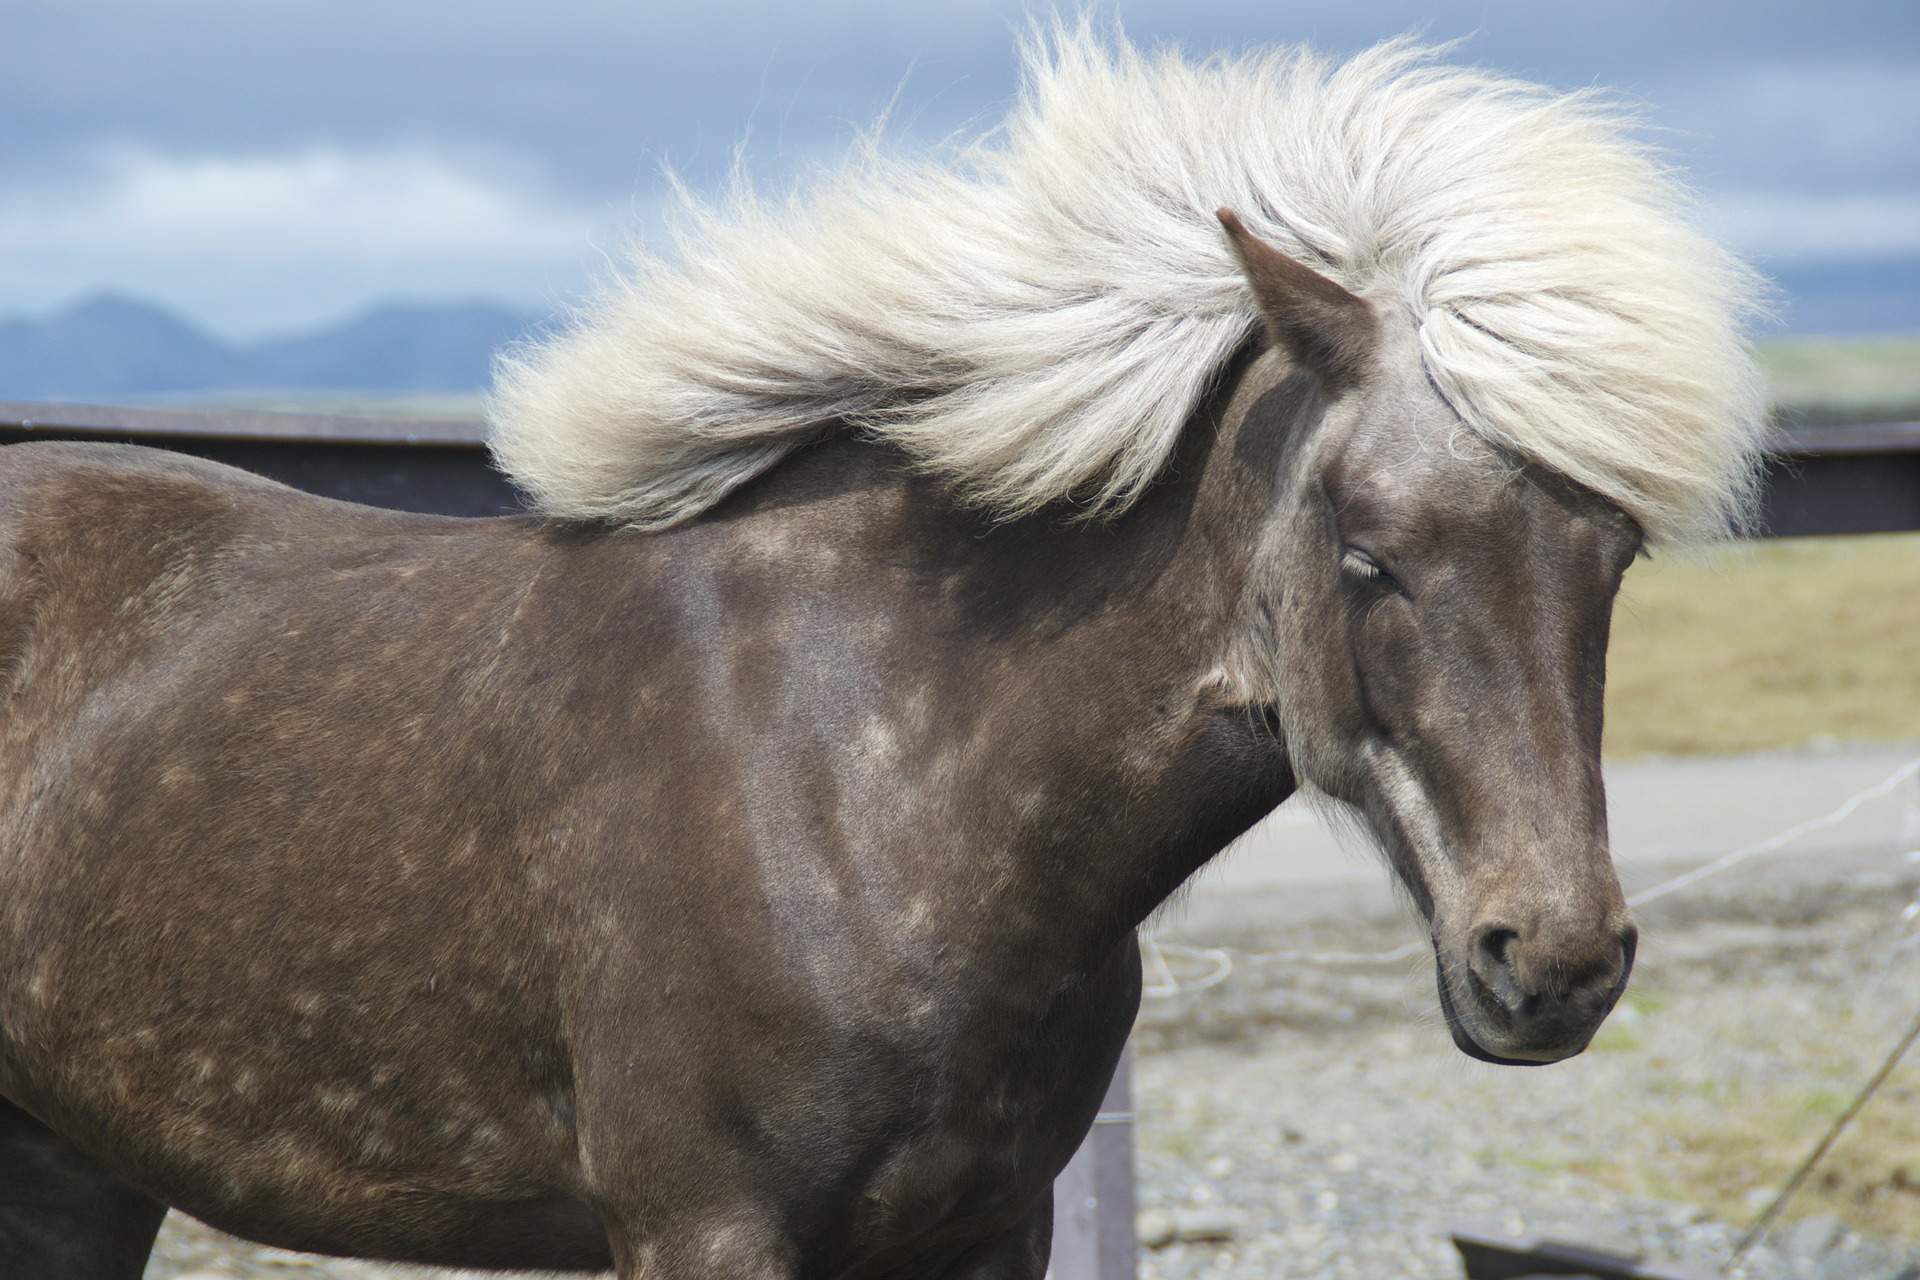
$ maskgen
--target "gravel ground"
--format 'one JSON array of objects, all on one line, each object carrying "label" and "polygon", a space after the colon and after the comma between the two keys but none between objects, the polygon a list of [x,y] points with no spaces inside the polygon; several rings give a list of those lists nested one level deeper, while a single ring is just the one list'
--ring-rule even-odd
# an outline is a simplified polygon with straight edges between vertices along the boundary
[{"label": "gravel ground", "polygon": [[[1242,957],[1220,986],[1150,1003],[1143,1014],[1136,1077],[1141,1205],[1198,1228],[1232,1226],[1232,1237],[1145,1251],[1145,1280],[1197,1277],[1459,1277],[1448,1228],[1462,1226],[1484,1235],[1565,1240],[1620,1253],[1658,1255],[1699,1274],[1717,1273],[1741,1233],[1920,1012],[1920,943],[1903,911],[1920,887],[1920,866],[1886,849],[1875,854],[1751,864],[1639,912],[1644,934],[1634,989],[1585,1056],[1553,1067],[1515,1070],[1474,1063],[1452,1048],[1437,1011],[1430,960],[1367,967],[1248,962],[1244,955],[1274,946],[1386,950],[1412,936],[1402,917],[1374,895],[1277,893],[1265,901],[1199,897],[1167,938],[1234,947]],[[1920,1053],[1893,1076],[1738,1274],[1786,1280],[1889,1280],[1920,1260]],[[1203,977],[1214,962],[1186,959],[1185,972]]]},{"label": "gravel ground", "polygon": [[[1148,1002],[1136,1041],[1139,1191],[1144,1225],[1201,1237],[1142,1251],[1142,1280],[1226,1280],[1236,1277],[1452,1280],[1462,1273],[1447,1232],[1461,1226],[1494,1236],[1561,1239],[1625,1253],[1658,1255],[1707,1275],[1920,1009],[1920,923],[1901,919],[1920,888],[1920,865],[1886,851],[1746,865],[1640,912],[1644,935],[1634,990],[1585,1056],[1550,1068],[1521,1070],[1478,1065],[1452,1049],[1436,1011],[1430,962],[1418,958],[1389,965],[1311,965],[1250,959],[1275,947],[1385,951],[1417,935],[1382,893],[1350,887],[1197,893],[1160,933],[1167,940],[1229,949],[1236,965],[1217,986]],[[1739,1274],[1769,1280],[1891,1280],[1920,1259],[1920,1059],[1905,1063]],[[152,1280],[303,1276],[363,1280],[451,1274],[311,1258],[243,1245],[174,1214],[146,1274]],[[1176,975],[1199,978],[1218,966],[1177,952],[1169,958]]]}]

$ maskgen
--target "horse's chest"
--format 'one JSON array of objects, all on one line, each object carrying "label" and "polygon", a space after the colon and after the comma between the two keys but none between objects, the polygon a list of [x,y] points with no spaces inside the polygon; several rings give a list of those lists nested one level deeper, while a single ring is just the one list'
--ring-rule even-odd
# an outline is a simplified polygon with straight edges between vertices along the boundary
[{"label": "horse's chest", "polygon": [[1018,1124],[972,1116],[954,1118],[934,1132],[901,1145],[847,1209],[847,1238],[854,1263],[846,1274],[856,1276],[942,1271],[950,1259],[976,1251],[1028,1228],[1032,1216],[1048,1196],[1051,1171],[1071,1149],[1072,1139],[1061,1126],[1036,1117]]},{"label": "horse's chest", "polygon": [[[1087,1034],[1069,1039],[1070,1049],[1038,1054],[1030,1046],[1006,1047],[973,1063],[976,1068],[923,1080],[924,1092],[943,1094],[943,1102],[918,1124],[908,1123],[849,1211],[848,1223],[857,1256],[894,1261],[907,1273],[935,1247],[964,1252],[1027,1229],[1034,1211],[1045,1204],[1053,1174],[1070,1157],[1104,1093],[1109,1051],[1118,1049],[1100,1029],[1082,1028]],[[949,1051],[963,1060],[972,1056],[957,1045]]]}]

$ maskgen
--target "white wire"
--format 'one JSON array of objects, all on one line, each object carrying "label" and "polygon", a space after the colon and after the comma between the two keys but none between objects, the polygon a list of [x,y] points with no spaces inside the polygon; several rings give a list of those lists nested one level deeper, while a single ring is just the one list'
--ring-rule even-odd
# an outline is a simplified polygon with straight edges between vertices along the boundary
[{"label": "white wire", "polygon": [[[1234,970],[1234,961],[1227,949],[1195,947],[1160,941],[1151,935],[1141,935],[1141,942],[1150,967],[1156,971],[1156,982],[1143,988],[1143,996],[1166,997],[1185,991],[1203,990],[1222,983]],[[1184,983],[1174,976],[1164,960],[1167,951],[1187,959],[1204,960],[1213,964],[1214,969],[1203,978]]]},{"label": "white wire", "polygon": [[[1852,796],[1827,815],[1801,823],[1769,838],[1742,847],[1698,867],[1627,897],[1628,906],[1639,906],[1690,886],[1760,854],[1775,851],[1812,832],[1840,825],[1868,801],[1889,793],[1906,780],[1920,774],[1920,757],[1913,758],[1878,784]],[[1140,941],[1153,981],[1142,988],[1144,997],[1163,998],[1220,985],[1235,970],[1234,954],[1226,948],[1192,946],[1162,941],[1152,934],[1142,934]],[[1374,965],[1400,962],[1428,949],[1425,942],[1413,942],[1388,951],[1367,953],[1284,950],[1243,954],[1241,958],[1251,963],[1292,963],[1318,965]],[[1209,962],[1214,968],[1202,978],[1184,983],[1174,975],[1166,960],[1168,953],[1178,958]],[[1896,951],[1920,945],[1920,933],[1895,944]],[[1908,861],[1920,862],[1920,849],[1907,853]],[[1911,908],[1903,921],[1914,914]]]},{"label": "white wire", "polygon": [[1903,781],[1920,772],[1920,756],[1905,764],[1882,782],[1853,796],[1832,812],[1820,818],[1801,823],[1775,836],[1735,850],[1698,868],[1637,893],[1627,899],[1628,906],[1638,906],[1694,884],[1751,857],[1776,850],[1805,834],[1837,825],[1847,819],[1866,801],[1889,793]]}]

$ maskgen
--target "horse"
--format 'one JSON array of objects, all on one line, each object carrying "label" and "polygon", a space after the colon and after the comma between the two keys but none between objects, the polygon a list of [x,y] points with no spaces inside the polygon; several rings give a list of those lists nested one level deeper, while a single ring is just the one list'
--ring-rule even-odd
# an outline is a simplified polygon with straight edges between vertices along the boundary
[{"label": "horse", "polygon": [[536,503],[529,514],[465,521],[333,503],[213,464],[121,445],[28,443],[0,452],[0,1248],[9,1277],[137,1277],[167,1208],[290,1250],[469,1267],[616,1271],[621,1278],[1039,1278],[1049,1257],[1052,1181],[1089,1128],[1138,1008],[1137,926],[1210,858],[1302,785],[1359,814],[1431,935],[1440,1006],[1457,1047],[1489,1063],[1541,1065],[1581,1051],[1628,981],[1636,938],[1608,853],[1600,750],[1608,621],[1621,574],[1641,548],[1711,536],[1750,500],[1761,414],[1741,327],[1752,278],[1688,223],[1683,194],[1607,105],[1445,65],[1401,42],[1338,64],[1284,47],[1195,63],[1078,27],[1030,42],[1027,86],[1005,129],[949,155],[858,154],[795,201],[691,209],[680,244],[500,368],[493,409],[495,456]]}]

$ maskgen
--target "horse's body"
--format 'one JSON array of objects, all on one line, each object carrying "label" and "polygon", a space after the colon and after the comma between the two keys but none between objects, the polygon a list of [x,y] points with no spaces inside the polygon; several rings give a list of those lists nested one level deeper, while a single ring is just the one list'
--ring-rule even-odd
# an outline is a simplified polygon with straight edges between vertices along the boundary
[{"label": "horse's body", "polygon": [[240,1234],[290,1247],[449,1264],[617,1269],[634,1277],[1038,1277],[1050,1237],[1049,1184],[1091,1122],[1139,998],[1134,927],[1204,861],[1308,778],[1364,815],[1432,931],[1447,1022],[1464,1051],[1499,1062],[1547,1062],[1581,1050],[1627,980],[1633,935],[1608,858],[1597,749],[1611,596],[1653,515],[1482,437],[1436,386],[1427,330],[1389,294],[1354,295],[1225,220],[1264,339],[1242,327],[1144,483],[1109,490],[1125,513],[1089,522],[1066,499],[983,512],[963,467],[937,468],[851,410],[839,432],[748,442],[746,463],[690,435],[688,472],[655,488],[670,518],[439,520],[329,504],[223,468],[125,448],[31,445],[0,454],[0,1253],[20,1276],[136,1276],[167,1203]]},{"label": "horse's body", "polygon": [[[101,1158],[120,1177],[218,1225],[290,1247],[486,1265],[608,1265],[604,1179],[637,1180],[629,1220],[706,1219],[721,1237],[791,1223],[812,1259],[908,1265],[929,1227],[970,1245],[1027,1217],[1083,1130],[1128,1028],[1137,988],[1130,925],[1211,850],[1286,794],[1285,765],[1259,722],[1181,708],[1179,753],[1129,770],[1111,682],[1122,677],[1176,696],[1178,659],[1117,633],[1155,568],[1085,555],[1112,535],[1089,530],[1037,563],[1033,537],[912,500],[917,487],[850,444],[824,449],[722,518],[670,535],[613,534],[523,520],[451,521],[344,507],[200,463],[104,446],[21,446],[4,454],[8,703],[0,1091]],[[1102,855],[1151,832],[1162,863],[1122,882]],[[1130,813],[1099,804],[1119,775],[1146,790]],[[1005,730],[1039,712],[1052,726],[1023,747]],[[1211,802],[1207,830],[1169,827],[1197,799]],[[1054,751],[1060,729],[1088,739],[1071,757]]]}]

